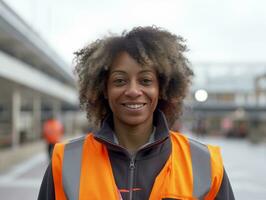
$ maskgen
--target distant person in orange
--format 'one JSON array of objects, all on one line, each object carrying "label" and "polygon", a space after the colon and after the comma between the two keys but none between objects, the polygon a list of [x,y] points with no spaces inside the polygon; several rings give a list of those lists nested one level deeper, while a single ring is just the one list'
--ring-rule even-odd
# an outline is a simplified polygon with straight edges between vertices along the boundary
[{"label": "distant person in orange", "polygon": [[43,127],[43,134],[45,141],[46,139],[47,147],[47,151],[50,158],[51,158],[52,153],[54,146],[57,142],[60,142],[63,135],[63,127],[62,123],[58,120],[54,118],[49,118],[48,120],[44,122]]}]

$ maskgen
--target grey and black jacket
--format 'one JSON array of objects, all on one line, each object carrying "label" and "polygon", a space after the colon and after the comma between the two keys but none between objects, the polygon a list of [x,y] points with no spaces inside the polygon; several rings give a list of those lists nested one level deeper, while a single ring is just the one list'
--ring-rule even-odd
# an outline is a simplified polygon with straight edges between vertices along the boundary
[{"label": "grey and black jacket", "polygon": [[[135,153],[131,154],[124,148],[118,145],[114,136],[112,120],[112,116],[107,117],[104,121],[100,130],[94,133],[94,137],[99,141],[106,145],[108,152],[116,184],[121,193],[122,199],[125,200],[148,200],[155,179],[167,161],[171,153],[171,141],[169,137],[169,131],[165,117],[163,113],[157,110],[154,115],[154,125],[156,129],[152,139]],[[39,193],[38,200],[55,200],[55,194],[52,170],[51,163],[50,163],[45,173]],[[234,196],[226,171],[224,170],[223,180],[220,188],[215,200],[234,200]],[[133,188],[138,188],[138,190],[133,190]]]}]

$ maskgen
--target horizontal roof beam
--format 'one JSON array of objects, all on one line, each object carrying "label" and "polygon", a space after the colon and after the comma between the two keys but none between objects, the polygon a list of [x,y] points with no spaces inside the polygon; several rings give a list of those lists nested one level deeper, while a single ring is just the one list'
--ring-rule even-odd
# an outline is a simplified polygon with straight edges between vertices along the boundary
[{"label": "horizontal roof beam", "polygon": [[18,60],[17,59],[6,54],[0,51],[0,76],[11,81],[15,83],[20,84],[32,89],[36,90],[40,92],[54,97],[71,104],[77,104],[78,102],[77,94],[77,90],[71,86],[66,85],[51,77]]}]

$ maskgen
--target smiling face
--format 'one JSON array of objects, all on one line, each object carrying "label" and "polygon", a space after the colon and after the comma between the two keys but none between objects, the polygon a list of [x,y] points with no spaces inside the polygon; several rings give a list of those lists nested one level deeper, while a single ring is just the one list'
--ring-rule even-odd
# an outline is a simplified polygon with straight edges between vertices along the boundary
[{"label": "smiling face", "polygon": [[153,118],[153,113],[156,108],[158,103],[159,89],[159,85],[156,73],[154,69],[150,67],[143,67],[136,62],[128,53],[124,52],[118,54],[113,63],[111,67],[109,77],[107,83],[107,87],[106,96],[108,99],[109,105],[113,113],[114,123],[117,125],[121,124],[128,126],[138,126],[143,124],[148,123],[152,124]]}]

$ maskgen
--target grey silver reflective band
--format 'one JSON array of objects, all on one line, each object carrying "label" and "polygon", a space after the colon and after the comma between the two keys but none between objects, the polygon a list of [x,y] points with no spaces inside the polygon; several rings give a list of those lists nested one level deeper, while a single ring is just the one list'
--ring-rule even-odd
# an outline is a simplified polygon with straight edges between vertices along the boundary
[{"label": "grey silver reflective band", "polygon": [[80,177],[81,167],[82,149],[85,137],[82,137],[75,140],[73,140],[69,143],[65,145],[63,163],[63,183],[64,191],[68,200],[77,200],[79,199],[79,195]]},{"label": "grey silver reflective band", "polygon": [[211,166],[210,153],[207,146],[196,141],[192,139],[190,139],[189,138],[192,163],[193,177],[193,196],[199,199],[199,200],[203,200],[205,195],[209,192],[211,185]]}]

